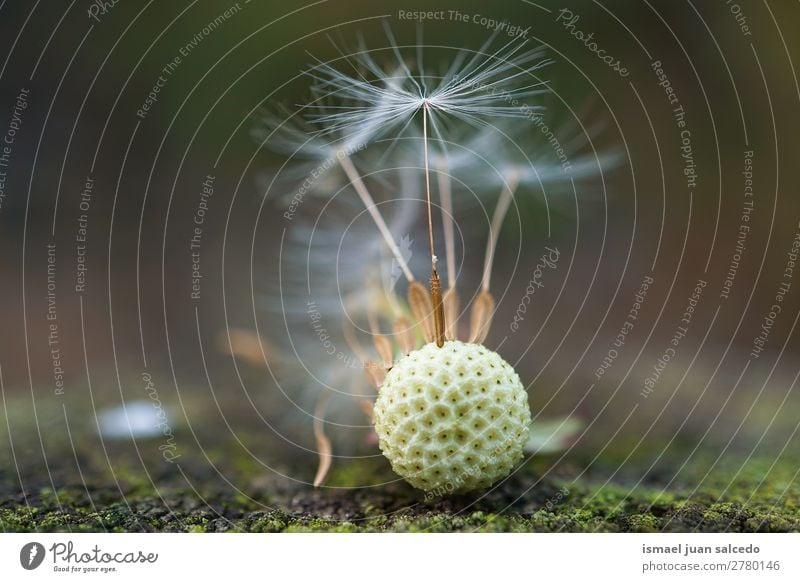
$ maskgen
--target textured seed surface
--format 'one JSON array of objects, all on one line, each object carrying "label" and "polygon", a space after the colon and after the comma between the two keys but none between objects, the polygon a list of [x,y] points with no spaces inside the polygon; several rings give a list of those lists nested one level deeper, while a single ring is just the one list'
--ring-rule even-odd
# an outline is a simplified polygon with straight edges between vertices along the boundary
[{"label": "textured seed surface", "polygon": [[387,373],[374,408],[375,427],[381,450],[396,472],[417,488],[442,494],[484,488],[508,474],[521,459],[531,420],[526,391],[514,369],[498,355],[481,345],[448,340],[442,348],[430,343],[404,357]]}]

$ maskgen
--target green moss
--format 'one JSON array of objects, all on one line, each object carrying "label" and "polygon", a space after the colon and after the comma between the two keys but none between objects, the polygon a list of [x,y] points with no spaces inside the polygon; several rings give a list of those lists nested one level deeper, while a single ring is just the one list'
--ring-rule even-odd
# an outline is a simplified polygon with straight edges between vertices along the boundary
[{"label": "green moss", "polygon": [[[714,452],[686,460],[685,455],[665,459],[654,475],[620,475],[618,459],[628,459],[610,450],[608,459],[576,455],[553,465],[553,459],[537,458],[490,492],[425,501],[424,495],[398,479],[381,457],[336,462],[326,487],[320,489],[281,478],[280,474],[299,475],[298,466],[307,468],[309,480],[313,475],[316,458],[291,459],[291,466],[265,466],[258,459],[273,459],[263,447],[263,435],[239,435],[250,451],[233,442],[215,442],[193,451],[187,438],[182,440],[180,470],[154,453],[143,458],[127,443],[107,443],[108,454],[88,435],[73,435],[81,464],[80,474],[74,468],[75,456],[68,443],[48,444],[48,472],[40,466],[21,467],[22,491],[15,470],[0,471],[0,531],[15,532],[45,531],[286,532],[549,532],[749,531],[768,532],[800,531],[800,483],[795,477],[798,459],[782,458],[773,467],[774,458],[727,458],[719,463]],[[7,448],[0,446],[0,469],[13,466]],[[15,437],[18,458],[38,458],[35,452],[23,455],[25,444]],[[632,459],[626,467],[649,466],[652,456],[640,461]]]},{"label": "green moss", "polygon": [[[54,503],[55,495],[51,490],[35,501],[42,503],[38,507],[13,506],[0,508],[0,528],[4,531],[177,531],[198,532],[221,531],[284,532],[354,532],[358,531],[443,532],[567,531],[573,532],[624,531],[800,531],[800,517],[796,507],[779,509],[759,502],[744,506],[736,502],[719,502],[707,504],[683,499],[650,507],[651,511],[641,511],[656,494],[646,491],[635,491],[628,502],[620,504],[620,492],[610,495],[593,495],[590,486],[572,494],[570,503],[546,509],[541,507],[530,513],[510,511],[502,513],[479,511],[464,512],[439,508],[420,510],[408,507],[396,513],[389,513],[375,506],[366,505],[362,513],[351,513],[350,519],[338,519],[332,514],[325,515],[277,510],[262,511],[255,508],[220,504],[214,512],[201,505],[167,513],[160,498],[140,498],[130,507],[125,503],[111,504],[97,511],[84,504],[57,507]],[[59,499],[75,498],[75,491],[66,490],[58,494]],[[614,508],[603,505],[610,500]],[[631,507],[640,508],[635,512],[628,512]]]},{"label": "green moss", "polygon": [[650,514],[643,514],[639,515],[632,515],[627,518],[628,529],[633,532],[654,532],[659,530],[660,522],[658,518]]}]

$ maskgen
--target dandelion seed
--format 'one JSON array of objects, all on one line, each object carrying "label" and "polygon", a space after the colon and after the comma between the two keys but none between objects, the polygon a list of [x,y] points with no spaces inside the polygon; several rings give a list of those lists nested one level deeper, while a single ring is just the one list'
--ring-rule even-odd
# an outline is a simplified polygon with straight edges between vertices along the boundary
[{"label": "dandelion seed", "polygon": [[[449,116],[473,125],[488,124],[486,118],[523,117],[529,113],[518,105],[518,100],[542,92],[546,84],[537,78],[531,83],[532,72],[548,63],[542,59],[542,49],[524,52],[525,40],[513,39],[493,53],[486,53],[494,38],[489,41],[467,61],[467,51],[460,51],[449,70],[429,92],[427,85],[428,79],[421,68],[415,75],[404,61],[390,29],[385,29],[402,75],[393,77],[379,67],[367,52],[363,51],[355,56],[356,62],[376,78],[371,82],[362,74],[355,78],[323,62],[308,73],[319,82],[314,90],[352,104],[340,106],[335,112],[320,111],[311,118],[321,126],[321,133],[353,133],[360,127],[380,127],[378,134],[389,132],[402,125],[401,132],[408,127],[417,113],[421,111],[425,187],[428,215],[428,226],[431,267],[430,285],[434,312],[435,341],[441,348],[446,336],[445,311],[441,284],[438,272],[433,231],[429,152],[429,122],[433,133],[442,139],[443,129],[439,116]],[[447,226],[446,244],[451,303],[455,295],[453,283],[454,276],[453,243],[452,234]],[[362,180],[351,176],[360,195],[364,198]],[[528,82],[521,87],[513,85],[520,78]],[[393,241],[386,240],[394,254]],[[509,90],[496,91],[501,84]],[[353,169],[345,163],[345,171]],[[378,217],[375,222],[382,228]]]}]

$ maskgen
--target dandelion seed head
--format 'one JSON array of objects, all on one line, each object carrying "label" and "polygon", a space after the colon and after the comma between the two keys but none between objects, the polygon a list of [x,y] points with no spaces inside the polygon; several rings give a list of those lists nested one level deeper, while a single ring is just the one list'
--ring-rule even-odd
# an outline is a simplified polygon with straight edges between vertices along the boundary
[{"label": "dandelion seed head", "polygon": [[[284,325],[270,331],[284,336],[281,350],[293,361],[284,367],[301,371],[294,376],[287,398],[311,417],[321,389],[325,394],[326,419],[313,418],[318,446],[330,447],[323,434],[326,425],[350,429],[349,436],[360,435],[369,424],[351,415],[373,412],[371,401],[391,370],[423,340],[435,350],[442,349],[445,294],[450,322],[469,323],[469,345],[481,345],[487,337],[496,303],[488,288],[502,224],[518,190],[557,186],[601,170],[608,160],[585,146],[588,134],[580,123],[570,126],[554,122],[543,106],[551,87],[538,74],[549,62],[542,51],[519,37],[498,45],[495,35],[477,50],[460,50],[450,55],[449,64],[435,74],[423,67],[420,46],[414,60],[387,29],[388,47],[370,51],[361,43],[358,50],[333,61],[316,63],[306,72],[313,81],[310,100],[298,109],[268,116],[253,135],[264,146],[289,157],[269,184],[283,190],[301,209],[289,228],[277,277],[270,277],[273,286],[265,295],[265,304]],[[485,259],[469,256],[467,244],[461,246],[462,264],[480,278],[456,269],[455,216],[474,200],[481,205],[488,198],[497,197],[492,218],[463,238],[486,240]],[[464,317],[455,287],[457,277],[482,281],[470,315]],[[414,276],[424,272],[419,264],[432,269],[438,294],[436,342],[432,342],[434,286],[430,295]],[[437,267],[441,257],[447,264],[447,288],[439,283]],[[443,241],[434,241],[434,223],[444,231]],[[411,240],[418,240],[423,252],[411,253]],[[452,325],[447,340],[458,338],[458,325]],[[432,218],[431,210],[438,203],[442,217]],[[299,185],[316,199],[297,195]],[[520,448],[527,435],[515,435]],[[570,160],[568,175],[561,157]]]}]

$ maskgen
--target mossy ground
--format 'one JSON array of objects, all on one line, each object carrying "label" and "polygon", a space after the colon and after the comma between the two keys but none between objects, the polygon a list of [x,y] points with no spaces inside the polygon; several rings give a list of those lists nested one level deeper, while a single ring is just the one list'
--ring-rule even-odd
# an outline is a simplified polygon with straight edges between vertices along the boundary
[{"label": "mossy ground", "polygon": [[[131,472],[119,471],[114,482],[69,482],[54,479],[54,484],[14,490],[6,486],[0,506],[0,531],[177,531],[200,532],[240,531],[261,532],[368,532],[391,531],[402,532],[499,531],[536,532],[565,531],[800,531],[800,499],[796,485],[783,490],[792,476],[788,470],[772,477],[771,484],[758,486],[768,462],[751,459],[732,483],[732,473],[722,473],[696,491],[687,483],[667,490],[652,483],[633,487],[633,483],[606,482],[589,478],[573,480],[561,469],[559,475],[541,479],[536,467],[529,467],[489,492],[425,502],[424,496],[400,482],[374,487],[319,489],[262,476],[252,480],[248,493],[221,486],[203,486],[200,480],[159,479],[154,485]],[[365,482],[352,474],[364,471],[347,465],[360,463],[381,473],[380,463],[354,461],[337,467],[330,481],[336,486]],[[720,483],[729,490],[720,495]]]},{"label": "mossy ground", "polygon": [[326,488],[317,489],[278,474],[312,477],[316,459],[309,453],[266,468],[262,459],[272,459],[262,434],[220,443],[212,430],[206,443],[187,446],[187,435],[182,435],[181,457],[174,463],[165,462],[155,441],[101,443],[96,436],[71,433],[72,440],[57,437],[66,433],[54,428],[41,443],[35,431],[14,439],[13,453],[7,442],[0,442],[0,532],[48,531],[285,532],[556,532],[744,531],[749,532],[800,531],[800,488],[797,458],[738,457],[730,454],[719,459],[715,453],[690,456],[673,453],[650,470],[644,470],[656,455],[643,455],[641,459],[575,452],[563,458],[546,457],[528,461],[511,477],[486,492],[430,500],[395,477],[382,457],[337,461]]},{"label": "mossy ground", "polygon": [[[745,501],[750,495],[731,495],[729,500],[717,501],[712,493],[702,492],[689,499],[675,494],[661,495],[659,490],[644,487],[632,491],[616,483],[598,487],[588,483],[556,486],[548,482],[518,501],[524,485],[517,479],[482,498],[456,498],[425,505],[415,493],[398,486],[382,490],[316,491],[301,487],[291,496],[288,491],[273,497],[272,509],[265,504],[221,491],[199,494],[188,488],[138,488],[127,491],[124,497],[80,485],[59,485],[56,490],[46,487],[5,499],[0,508],[0,528],[5,532],[50,531],[132,531],[203,532],[243,531],[256,532],[441,532],[464,531],[502,532],[733,531],[800,531],[800,515],[796,499],[779,501],[769,497]],[[546,494],[557,495],[557,487],[570,492],[560,504],[547,503]]]}]

